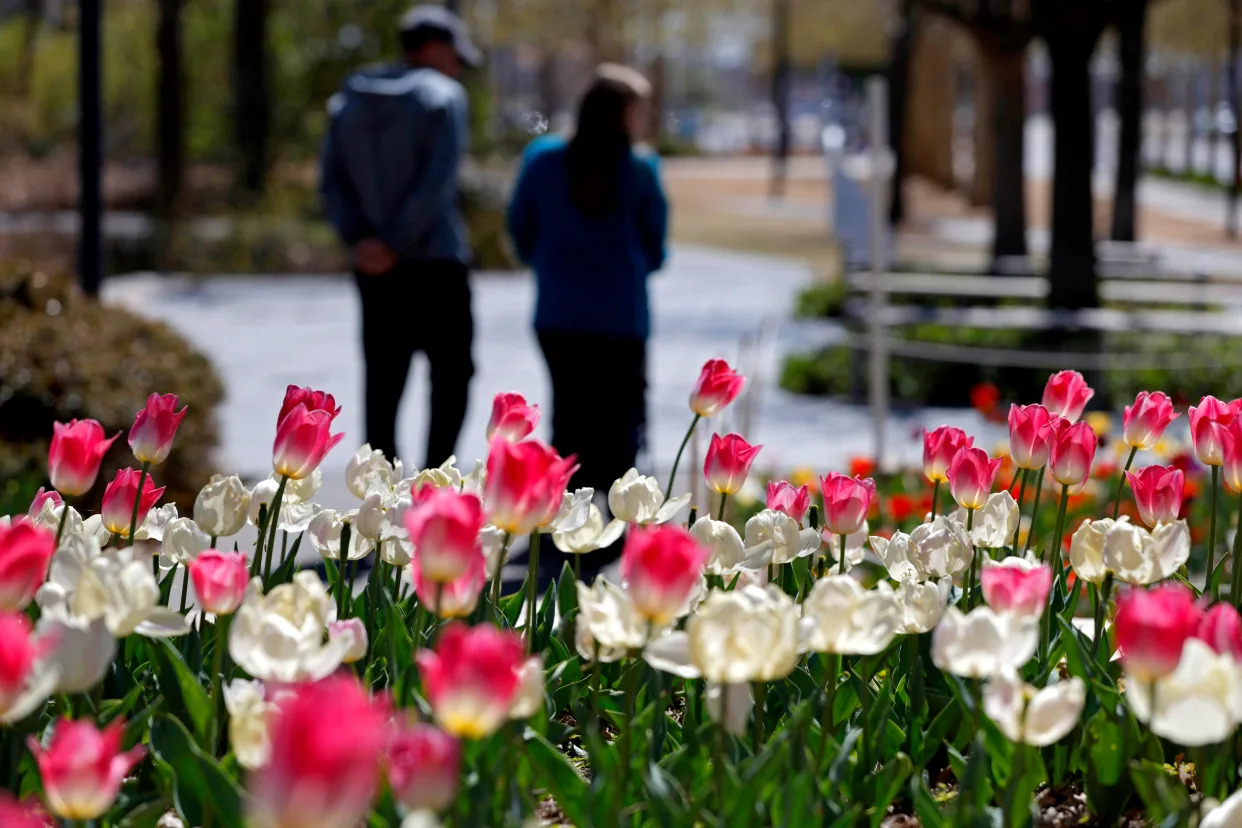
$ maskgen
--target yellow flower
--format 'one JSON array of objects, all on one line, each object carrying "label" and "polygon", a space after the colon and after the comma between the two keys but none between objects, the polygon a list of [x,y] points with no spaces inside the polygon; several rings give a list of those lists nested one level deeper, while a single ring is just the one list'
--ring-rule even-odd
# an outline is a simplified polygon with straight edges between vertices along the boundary
[{"label": "yellow flower", "polygon": [[1084,419],[1091,427],[1097,437],[1103,437],[1108,435],[1112,427],[1112,420],[1111,416],[1103,412],[1090,412],[1085,415]]},{"label": "yellow flower", "polygon": [[814,485],[817,481],[815,470],[808,467],[797,467],[791,473],[789,481],[795,487],[805,485]]}]

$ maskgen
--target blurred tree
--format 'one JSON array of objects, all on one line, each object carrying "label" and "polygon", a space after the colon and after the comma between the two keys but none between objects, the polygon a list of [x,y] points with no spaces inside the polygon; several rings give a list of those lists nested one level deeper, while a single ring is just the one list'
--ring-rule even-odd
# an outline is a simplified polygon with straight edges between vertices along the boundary
[{"label": "blurred tree", "polygon": [[182,186],[184,163],[185,132],[183,94],[184,78],[182,68],[181,18],[182,0],[158,0],[158,16],[156,47],[159,63],[157,83],[157,106],[158,116],[156,141],[157,159],[157,208],[166,215],[172,211]]},{"label": "blurred tree", "polygon": [[791,53],[791,13],[790,0],[771,0],[771,36],[773,47],[773,54],[771,74],[771,102],[776,125],[776,139],[774,143],[772,173],[769,194],[775,198],[783,198],[785,191],[788,161],[792,140],[790,117]]},{"label": "blurred tree", "polygon": [[1141,154],[1144,73],[1145,69],[1145,28],[1149,5],[1148,0],[1130,0],[1117,4],[1114,23],[1117,29],[1120,66],[1114,102],[1120,121],[1115,179],[1111,234],[1112,240],[1131,242],[1137,238],[1135,229],[1137,206],[1136,190]]},{"label": "blurred tree", "polygon": [[43,15],[43,0],[24,0],[22,9],[24,21],[16,75],[15,92],[23,98],[29,94],[33,72],[38,34]]},{"label": "blurred tree", "polygon": [[240,166],[238,180],[241,190],[249,197],[261,195],[265,191],[269,159],[269,145],[271,120],[267,44],[269,1],[265,0],[235,0],[234,11],[233,67],[234,123],[236,147]]}]

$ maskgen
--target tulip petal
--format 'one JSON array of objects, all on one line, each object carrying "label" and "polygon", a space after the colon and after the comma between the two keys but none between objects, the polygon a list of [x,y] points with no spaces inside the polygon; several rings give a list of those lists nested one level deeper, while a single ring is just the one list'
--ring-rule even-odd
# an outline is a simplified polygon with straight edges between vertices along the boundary
[{"label": "tulip petal", "polygon": [[680,631],[674,631],[665,634],[648,643],[643,653],[643,657],[652,668],[688,679],[697,679],[702,674],[690,659],[689,638],[687,633]]},{"label": "tulip petal", "polygon": [[135,626],[134,632],[144,637],[151,638],[165,638],[183,635],[189,633],[189,625],[186,617],[174,611],[159,606],[151,610],[144,620]]}]

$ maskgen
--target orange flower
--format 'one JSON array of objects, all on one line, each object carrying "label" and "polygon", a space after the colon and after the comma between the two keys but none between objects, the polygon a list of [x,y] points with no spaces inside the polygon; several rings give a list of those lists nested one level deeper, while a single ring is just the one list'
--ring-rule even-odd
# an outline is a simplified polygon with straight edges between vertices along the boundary
[{"label": "orange flower", "polygon": [[894,494],[888,501],[889,512],[894,522],[899,524],[905,521],[914,513],[915,505],[913,500],[910,496],[903,494]]},{"label": "orange flower", "polygon": [[997,412],[1000,396],[999,390],[993,383],[983,382],[975,385],[970,392],[971,406],[985,416],[989,418]]},{"label": "orange flower", "polygon": [[850,475],[854,477],[867,477],[871,476],[875,469],[875,464],[873,458],[862,456],[856,456],[850,459]]}]

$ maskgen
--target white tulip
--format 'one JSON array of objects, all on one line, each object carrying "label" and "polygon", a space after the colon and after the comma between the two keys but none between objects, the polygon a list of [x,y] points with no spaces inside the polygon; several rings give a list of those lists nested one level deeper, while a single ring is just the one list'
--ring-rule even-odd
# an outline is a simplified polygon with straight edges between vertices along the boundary
[{"label": "white tulip", "polygon": [[530,718],[544,709],[545,701],[545,681],[543,656],[537,655],[527,659],[519,670],[519,688],[510,707],[509,717],[512,721]]},{"label": "white tulip", "polygon": [[464,492],[473,493],[482,497],[486,487],[486,461],[481,459],[476,459],[475,464],[471,472],[464,477],[460,488]]},{"label": "white tulip", "polygon": [[364,497],[357,511],[357,515],[354,524],[354,529],[364,537],[373,542],[381,539],[382,526],[385,513],[396,504],[396,498],[390,493],[386,495],[377,491],[372,491]]},{"label": "white tulip", "polygon": [[168,524],[163,533],[162,554],[173,563],[184,564],[193,559],[210,547],[210,539],[197,522],[189,518],[177,518]]},{"label": "white tulip", "polygon": [[552,534],[566,534],[571,533],[583,527],[588,522],[593,505],[594,489],[587,487],[578,489],[571,493],[567,491],[555,517],[545,530]]},{"label": "white tulip", "polygon": [[346,642],[347,646],[343,659],[343,664],[352,664],[366,657],[368,646],[368,636],[366,628],[361,618],[353,617],[332,622],[328,627],[328,634],[329,640],[342,639]]},{"label": "white tulip", "polygon": [[1190,536],[1186,521],[1159,524],[1151,531],[1132,523],[1124,516],[1117,520],[1107,519],[1086,522],[1073,534],[1069,556],[1070,562],[1078,576],[1092,583],[1101,583],[1108,572],[1112,572],[1118,580],[1137,585],[1147,585],[1170,577],[1187,562],[1190,552]]},{"label": "white tulip", "polygon": [[307,533],[312,546],[324,559],[337,560],[342,559],[341,540],[344,527],[348,523],[351,527],[349,547],[345,554],[345,559],[350,561],[359,560],[367,556],[373,548],[373,543],[352,527],[357,515],[356,511],[342,512],[326,509],[317,514],[311,521]]},{"label": "white tulip", "polygon": [[[857,531],[847,536],[846,545],[846,561],[849,568],[861,564],[865,557],[866,546],[869,536],[869,523],[864,520],[862,527]],[[840,540],[839,536],[823,529],[820,534],[819,540],[824,548],[824,554],[829,561],[839,564],[840,546]]]},{"label": "white tulip", "polygon": [[317,680],[330,674],[342,664],[350,643],[342,638],[325,641],[328,626],[336,617],[335,605],[316,574],[308,570],[295,573],[292,583],[279,584],[264,596],[260,579],[253,580],[230,628],[229,653],[235,662],[253,677],[266,681],[285,682]]},{"label": "white tulip", "polygon": [[[69,513],[65,520],[65,533],[81,534],[83,518],[72,506],[59,505],[50,498],[42,500],[39,512],[28,517],[36,525],[54,533],[58,530],[61,516],[64,509],[68,507]],[[5,515],[4,522],[5,527],[11,523],[11,518]]]},{"label": "white tulip", "polygon": [[[322,509],[312,502],[293,499],[287,493],[283,495],[277,528],[292,535],[306,530],[314,516]],[[260,509],[265,506],[270,509],[273,504],[275,493],[279,484],[269,477],[255,486],[251,494],[248,518],[253,525],[258,526]]]},{"label": "white tulip", "polygon": [[929,522],[919,525],[910,533],[908,555],[912,564],[927,579],[938,579],[958,575],[967,569],[974,555],[974,551],[964,526],[953,518],[942,515]]},{"label": "white tulip", "polygon": [[1054,683],[1042,689],[1025,683],[1016,673],[1006,673],[989,680],[983,689],[983,709],[1003,734],[1013,742],[1039,747],[1051,745],[1063,738],[1078,724],[1085,702],[1087,690],[1082,680],[1076,677]]},{"label": "white tulip", "polygon": [[176,504],[170,503],[149,510],[143,522],[138,528],[135,534],[135,541],[162,541],[164,533],[169,525],[179,518]]},{"label": "white tulip", "polygon": [[489,523],[480,531],[479,540],[486,562],[486,576],[488,580],[494,579],[500,572],[506,562],[508,551],[505,547],[505,531]]},{"label": "white tulip", "polygon": [[[69,613],[87,620],[102,619],[112,637],[122,638],[134,633],[147,637],[167,637],[185,634],[189,629],[185,617],[160,605],[160,591],[146,558],[139,556],[136,560],[134,548],[112,549],[87,557],[82,548],[63,547],[58,553],[59,565],[54,565],[56,579],[45,586],[44,600],[51,606],[64,607]],[[55,600],[48,599],[58,591],[61,595]]]},{"label": "white tulip", "polygon": [[748,558],[756,558],[761,554],[775,564],[785,564],[814,553],[820,547],[820,537],[815,529],[802,530],[794,519],[776,510],[764,509],[748,520],[745,526],[744,541]]},{"label": "white tulip", "polygon": [[1098,520],[1087,520],[1072,535],[1068,558],[1077,577],[1092,583],[1102,583],[1105,579],[1108,569],[1104,559],[1104,542],[1107,535],[1116,523],[1112,518],[1106,518]]},{"label": "white tulip", "polygon": [[[558,531],[552,535],[553,542],[557,549],[568,554],[584,554],[608,547],[617,541],[623,534],[626,524],[618,519],[605,524],[600,509],[592,503],[589,507],[587,520],[578,528],[568,532]],[[504,532],[494,527],[489,527],[500,533],[501,540]],[[497,541],[495,548],[498,556],[499,546]]]},{"label": "white tulip", "polygon": [[711,720],[723,725],[726,731],[736,736],[744,736],[754,707],[754,699],[750,684],[746,683],[723,684],[711,682],[707,682],[705,697],[705,706]]},{"label": "white tulip", "polygon": [[896,635],[901,618],[901,610],[891,587],[882,581],[873,591],[865,589],[849,575],[832,575],[816,582],[802,606],[801,647],[804,651],[827,652],[849,655],[872,655],[885,649]]},{"label": "white tulip", "polygon": [[[1010,546],[1019,523],[1019,507],[1009,491],[1001,491],[990,494],[983,507],[975,511],[970,536],[976,546],[993,549]],[[968,517],[966,508],[959,508],[951,515],[959,524],[966,525]]]},{"label": "white tulip", "polygon": [[390,462],[379,449],[372,449],[369,444],[363,444],[348,461],[345,473],[347,487],[352,494],[360,499],[365,498],[372,483],[377,480],[386,485],[390,490],[396,482],[402,478],[402,469],[400,461]]},{"label": "white tulip", "polygon": [[37,627],[40,633],[48,635],[54,643],[54,649],[50,657],[58,667],[59,673],[55,688],[56,692],[72,694],[88,692],[102,680],[110,667],[116,652],[116,642],[102,618],[89,619],[72,615],[63,604],[43,609]]},{"label": "white tulip", "polygon": [[608,495],[609,510],[617,519],[634,524],[657,524],[669,522],[679,517],[689,504],[690,496],[684,495],[667,501],[656,478],[639,474],[636,469],[631,468],[611,486]]},{"label": "white tulip", "polygon": [[629,597],[621,588],[600,576],[590,588],[580,582],[576,584],[579,610],[576,623],[575,645],[581,657],[587,660],[593,659],[598,644],[600,661],[606,663],[618,661],[630,651],[641,648],[647,640],[646,622],[637,611]]},{"label": "white tulip", "polygon": [[263,682],[253,680],[235,679],[223,687],[224,702],[229,716],[229,744],[240,766],[250,771],[267,764],[271,753],[270,728],[280,706],[275,699],[269,699]]},{"label": "white tulip", "polygon": [[1240,828],[1242,824],[1242,789],[1228,797],[1225,801],[1210,808],[1199,823],[1200,828]]},{"label": "white tulip", "polygon": [[889,538],[878,536],[870,536],[868,540],[872,550],[887,570],[890,578],[899,582],[918,581],[924,580],[925,576],[914,564],[911,558],[910,535],[897,531]]},{"label": "white tulip", "polygon": [[462,488],[464,481],[460,472],[456,467],[456,456],[451,456],[438,467],[426,469],[417,472],[409,478],[398,483],[396,487],[399,491],[403,483],[406,491],[416,490],[424,485],[429,485],[439,488]]},{"label": "white tulip", "polygon": [[933,663],[942,670],[964,678],[990,678],[1011,670],[1017,670],[1034,656],[1039,640],[1039,621],[1009,614],[997,614],[987,607],[979,607],[966,614],[951,606],[933,632],[932,653]]},{"label": "white tulip", "polygon": [[1227,740],[1242,719],[1242,670],[1230,654],[1217,654],[1207,643],[1192,637],[1185,642],[1179,664],[1172,673],[1156,681],[1156,711],[1152,710],[1151,687],[1149,683],[1127,675],[1125,693],[1131,709],[1139,720],[1147,724],[1155,734],[1181,745],[1191,747],[1216,744]]},{"label": "white tulip", "polygon": [[322,487],[323,474],[322,469],[317,467],[312,473],[303,478],[287,480],[282,500],[292,504],[310,502]]},{"label": "white tulip", "polygon": [[706,572],[718,575],[731,575],[741,570],[760,570],[770,561],[770,547],[746,550],[741,537],[733,526],[727,522],[706,518],[701,518],[695,522],[689,531],[701,544],[711,549],[711,554],[706,565]]},{"label": "white tulip", "polygon": [[917,582],[913,581],[903,581],[895,591],[895,596],[901,612],[898,634],[917,634],[924,633],[936,627],[946,611],[952,584],[950,579],[945,578],[938,581]]},{"label": "white tulip", "polygon": [[41,707],[56,689],[60,669],[51,650],[55,647],[55,641],[37,632],[29,646],[35,647],[37,653],[21,685],[0,688],[0,724],[10,724],[26,717]]},{"label": "white tulip", "polygon": [[245,525],[250,506],[250,493],[237,475],[226,476],[215,474],[196,497],[193,509],[193,519],[208,536],[227,537],[237,534]]}]

